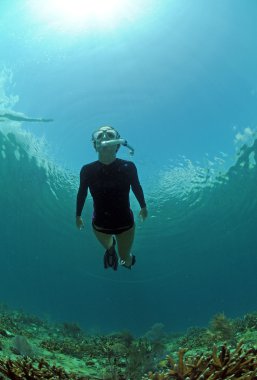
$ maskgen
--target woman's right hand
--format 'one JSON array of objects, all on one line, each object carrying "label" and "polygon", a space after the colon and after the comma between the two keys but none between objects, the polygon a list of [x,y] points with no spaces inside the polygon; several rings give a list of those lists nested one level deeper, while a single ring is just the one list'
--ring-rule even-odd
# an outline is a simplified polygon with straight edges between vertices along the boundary
[{"label": "woman's right hand", "polygon": [[76,225],[79,230],[82,230],[84,227],[83,219],[79,216],[77,216],[76,219]]},{"label": "woman's right hand", "polygon": [[147,217],[148,215],[148,211],[146,207],[142,207],[144,208],[141,208],[139,215],[141,218],[143,222]]}]

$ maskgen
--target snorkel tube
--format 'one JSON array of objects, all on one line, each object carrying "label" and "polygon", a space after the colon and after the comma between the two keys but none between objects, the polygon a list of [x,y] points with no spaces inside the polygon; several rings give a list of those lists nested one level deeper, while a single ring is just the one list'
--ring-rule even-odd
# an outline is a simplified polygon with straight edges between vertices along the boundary
[{"label": "snorkel tube", "polygon": [[119,139],[109,140],[99,142],[97,145],[104,147],[106,146],[121,145],[122,145],[128,148],[129,149],[129,153],[130,155],[134,155],[134,148],[129,145],[127,141],[127,140],[120,138]]}]

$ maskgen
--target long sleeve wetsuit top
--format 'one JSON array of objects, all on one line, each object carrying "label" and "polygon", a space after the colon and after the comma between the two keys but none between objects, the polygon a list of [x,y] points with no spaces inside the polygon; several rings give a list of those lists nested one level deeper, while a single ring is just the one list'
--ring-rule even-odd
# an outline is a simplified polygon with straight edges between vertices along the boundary
[{"label": "long sleeve wetsuit top", "polygon": [[146,207],[143,191],[139,181],[136,167],[134,163],[132,162],[116,158],[112,163],[107,165],[97,161],[93,162],[82,167],[80,174],[80,185],[77,196],[77,204],[76,215],[81,216],[84,205],[89,189],[93,199],[94,212],[93,215],[93,223],[97,226],[104,228],[117,228],[131,224],[131,217],[133,221],[133,215],[130,208],[129,193],[131,188],[137,199],[141,208]]}]

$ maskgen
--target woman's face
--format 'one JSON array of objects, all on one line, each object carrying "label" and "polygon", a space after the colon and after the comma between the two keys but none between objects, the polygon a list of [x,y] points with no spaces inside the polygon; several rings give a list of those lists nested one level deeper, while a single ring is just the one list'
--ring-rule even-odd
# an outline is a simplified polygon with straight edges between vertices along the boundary
[{"label": "woman's face", "polygon": [[102,127],[97,131],[93,134],[93,138],[95,146],[95,149],[99,152],[105,154],[115,154],[117,151],[117,145],[101,145],[102,142],[107,141],[113,140],[117,139],[118,135],[118,134],[115,130],[110,127]]},{"label": "woman's face", "polygon": [[93,140],[96,142],[106,141],[111,140],[117,139],[118,135],[118,134],[113,128],[109,127],[101,127],[100,129],[95,132],[94,132],[93,136]]},{"label": "woman's face", "polygon": [[[116,153],[117,149],[117,145],[99,145],[96,149],[99,153],[106,154],[112,154]],[[107,140],[101,140],[104,141],[109,141]]]}]

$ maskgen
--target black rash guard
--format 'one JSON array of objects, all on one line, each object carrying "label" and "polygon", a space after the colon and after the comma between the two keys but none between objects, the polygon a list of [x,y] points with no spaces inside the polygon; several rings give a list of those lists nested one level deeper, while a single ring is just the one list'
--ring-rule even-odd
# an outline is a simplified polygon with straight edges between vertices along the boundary
[{"label": "black rash guard", "polygon": [[89,188],[91,194],[93,199],[94,209],[93,218],[93,222],[96,226],[108,229],[119,228],[133,224],[133,214],[130,208],[129,193],[131,188],[137,199],[141,208],[146,207],[143,191],[139,181],[136,167],[134,163],[132,162],[116,158],[112,163],[107,165],[97,161],[93,162],[82,167],[80,174],[80,185],[77,196],[77,204],[76,215],[80,217],[82,212]]}]

